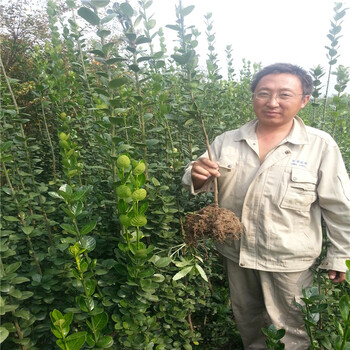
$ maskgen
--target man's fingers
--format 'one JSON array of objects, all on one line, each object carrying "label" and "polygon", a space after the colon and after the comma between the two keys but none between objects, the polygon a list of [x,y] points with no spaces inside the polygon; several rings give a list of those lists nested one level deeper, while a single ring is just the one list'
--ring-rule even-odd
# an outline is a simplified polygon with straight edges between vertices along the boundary
[{"label": "man's fingers", "polygon": [[208,167],[211,168],[216,169],[218,168],[218,164],[217,163],[212,161],[207,158],[200,158],[194,163],[197,163],[203,166],[203,165]]},{"label": "man's fingers", "polygon": [[328,275],[332,283],[340,283],[344,281],[345,279],[345,272],[341,272],[333,270],[329,270],[328,273]]},{"label": "man's fingers", "polygon": [[197,177],[200,178],[210,178],[208,177],[213,176],[217,177],[220,176],[219,170],[218,172],[219,167],[218,163],[213,162],[206,158],[200,158],[193,164],[192,169],[192,175]]}]

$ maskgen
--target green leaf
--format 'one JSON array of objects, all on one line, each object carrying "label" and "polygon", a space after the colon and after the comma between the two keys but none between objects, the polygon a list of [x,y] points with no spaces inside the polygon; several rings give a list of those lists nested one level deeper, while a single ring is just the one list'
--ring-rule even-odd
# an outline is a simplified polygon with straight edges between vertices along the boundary
[{"label": "green leaf", "polygon": [[0,329],[0,344],[8,337],[9,333],[9,332],[6,328],[1,326]]},{"label": "green leaf", "polygon": [[[95,345],[95,341],[93,335],[94,334],[88,333],[87,334],[86,341],[87,343],[90,347],[94,347]],[[88,325],[88,321],[86,321],[87,323]]]},{"label": "green leaf", "polygon": [[177,31],[180,31],[180,26],[176,25],[166,25],[166,29],[167,28]]},{"label": "green leaf", "polygon": [[84,226],[83,227],[80,232],[83,235],[85,235],[90,232],[96,227],[97,222],[98,221],[95,220],[91,221],[87,224]]},{"label": "green leaf", "polygon": [[200,274],[203,279],[207,282],[208,282],[208,279],[206,274],[202,267],[198,264],[195,264],[196,269]]},{"label": "green leaf", "polygon": [[16,271],[22,264],[22,262],[16,262],[11,264],[7,266],[6,265],[5,272],[7,275],[12,273]]},{"label": "green leaf", "polygon": [[58,320],[61,319],[63,319],[63,315],[59,310],[55,309],[50,313],[51,322],[54,323]]},{"label": "green leaf", "polygon": [[184,17],[188,15],[192,12],[195,7],[196,6],[193,5],[186,7],[182,9],[182,12],[181,12]]},{"label": "green leaf", "polygon": [[29,235],[33,232],[34,228],[33,226],[26,226],[21,228],[23,232],[27,235]]},{"label": "green leaf", "polygon": [[160,186],[160,182],[154,177],[153,176],[151,180],[153,184],[153,185],[157,187],[158,186]]},{"label": "green leaf", "polygon": [[22,309],[14,312],[14,316],[19,317],[26,320],[30,320],[29,319],[31,316],[30,312],[27,310]]},{"label": "green leaf", "polygon": [[[116,57],[109,59],[105,61],[107,63],[105,64],[111,65],[115,63],[124,61],[127,59],[120,57]],[[110,94],[106,95],[109,96],[109,95]]]},{"label": "green leaf", "polygon": [[146,144],[148,147],[153,146],[159,143],[161,141],[158,139],[148,139],[147,141],[146,139]]},{"label": "green leaf", "polygon": [[104,58],[106,57],[106,54],[101,50],[96,49],[89,51],[97,56]]},{"label": "green leaf", "polygon": [[134,12],[133,8],[128,3],[124,2],[125,3],[120,4],[120,9],[122,13],[126,16],[130,18],[133,16]]},{"label": "green leaf", "polygon": [[[78,332],[70,335],[66,338],[66,342],[68,350],[80,350],[83,346],[85,342],[86,338],[87,332]],[[57,340],[57,345],[59,345],[58,341]],[[63,343],[63,341],[61,340],[59,341]],[[63,348],[61,349],[65,349],[67,348]]]},{"label": "green leaf", "polygon": [[106,312],[102,312],[104,313],[101,313],[92,317],[94,322],[95,330],[100,331],[105,328],[108,322],[108,316]]},{"label": "green leaf", "polygon": [[20,299],[22,296],[22,292],[20,290],[16,289],[12,289],[8,294],[13,297],[17,299]]},{"label": "green leaf", "polygon": [[96,285],[96,282],[92,280],[88,280],[85,282],[86,292],[88,296],[92,296],[94,293]]},{"label": "green leaf", "polygon": [[19,277],[12,278],[11,283],[14,284],[20,284],[25,282],[29,282],[30,280],[29,278],[25,277],[17,276]]},{"label": "green leaf", "polygon": [[13,156],[12,155],[5,155],[1,157],[1,162],[5,162],[4,163],[11,161],[13,158]]},{"label": "green leaf", "polygon": [[81,246],[87,250],[87,252],[90,252],[94,250],[96,246],[96,240],[91,236],[83,236],[81,240]]},{"label": "green leaf", "polygon": [[96,26],[100,23],[100,19],[99,18],[94,12],[89,9],[85,7],[83,7],[78,10],[78,14],[89,23]]},{"label": "green leaf", "polygon": [[154,264],[156,266],[159,268],[163,268],[167,266],[171,263],[172,259],[169,257],[160,257],[162,258],[155,259]]},{"label": "green leaf", "polygon": [[73,193],[72,188],[70,185],[66,184],[62,185],[59,189],[59,191],[63,192],[70,195]]},{"label": "green leaf", "polygon": [[64,199],[63,197],[56,192],[53,192],[51,191],[47,193],[53,198]]},{"label": "green leaf", "polygon": [[347,341],[345,344],[344,348],[342,349],[345,350],[350,350],[350,342]]},{"label": "green leaf", "polygon": [[21,296],[17,299],[21,300],[25,300],[33,296],[34,294],[33,292],[29,291],[22,291],[21,294]]},{"label": "green leaf", "polygon": [[175,281],[180,279],[184,277],[191,272],[194,267],[195,266],[189,266],[187,267],[186,267],[181,270],[173,276],[173,280]]},{"label": "green leaf", "polygon": [[155,272],[153,268],[146,268],[148,269],[143,269],[143,270],[139,272],[138,277],[144,279],[142,278],[146,278],[154,275]]},{"label": "green leaf", "polygon": [[112,346],[114,342],[113,343],[113,338],[110,336],[105,336],[101,338],[100,338],[97,343],[97,347],[102,348],[108,348]]},{"label": "green leaf", "polygon": [[116,88],[120,87],[129,82],[129,79],[125,77],[120,78],[114,79],[109,82],[109,87],[112,88]]},{"label": "green leaf", "polygon": [[132,71],[136,72],[136,73],[140,71],[140,69],[138,65],[136,64],[132,64],[128,66]]},{"label": "green leaf", "polygon": [[153,29],[156,25],[156,21],[154,19],[150,19],[146,24],[147,29],[149,30]]},{"label": "green leaf", "polygon": [[350,298],[348,295],[344,295],[340,298],[339,303],[339,307],[342,317],[345,322],[347,321],[349,317],[350,302]]},{"label": "green leaf", "polygon": [[79,191],[75,191],[72,195],[70,199],[72,201],[78,201],[83,200],[85,196],[87,191],[85,190],[77,190]]},{"label": "green leaf", "polygon": [[102,25],[107,23],[117,16],[117,14],[115,13],[111,14],[110,14],[105,17],[101,20],[101,23]]},{"label": "green leaf", "polygon": [[165,279],[165,277],[163,275],[159,274],[154,274],[152,277],[152,281],[156,282],[157,283],[162,283]]},{"label": "green leaf", "polygon": [[4,220],[12,222],[18,222],[19,220],[19,219],[13,216],[3,216]]},{"label": "green leaf", "polygon": [[134,42],[136,39],[136,34],[134,33],[126,33],[125,35],[129,41],[130,42]]},{"label": "green leaf", "polygon": [[111,31],[110,30],[106,30],[102,29],[104,30],[99,30],[97,31],[97,35],[102,38],[104,38],[111,34]]},{"label": "green leaf", "polygon": [[73,312],[70,312],[66,314],[63,316],[64,322],[65,320],[64,327],[70,326],[71,322],[72,324],[73,318]]},{"label": "green leaf", "polygon": [[63,230],[67,231],[67,232],[72,234],[75,235],[77,234],[76,230],[72,225],[68,224],[61,224],[62,225],[60,225],[62,229],[63,227]]},{"label": "green leaf", "polygon": [[183,55],[175,54],[171,55],[171,56],[175,61],[176,62],[181,65],[185,65],[188,61],[187,57]]},{"label": "green leaf", "polygon": [[148,301],[153,302],[159,302],[159,297],[156,295],[155,295],[148,293],[144,293],[142,296],[148,300]]},{"label": "green leaf", "polygon": [[[67,348],[64,342],[60,339],[59,338],[56,342],[57,345],[63,350],[67,350]],[[56,332],[58,331],[56,331],[52,330],[52,331],[56,337],[59,337],[55,334],[60,334]]]},{"label": "green leaf", "polygon": [[144,203],[143,203],[139,209],[139,214],[144,214],[146,211],[149,205],[149,204],[150,203],[146,202]]},{"label": "green leaf", "polygon": [[8,312],[11,312],[17,309],[20,306],[17,304],[13,304],[11,305],[5,305],[4,307],[0,307],[0,315],[4,315]]},{"label": "green leaf", "polygon": [[136,45],[142,44],[145,43],[150,43],[152,40],[151,39],[144,36],[141,36],[137,37],[136,41]]},{"label": "green leaf", "polygon": [[13,141],[6,141],[8,142],[4,142],[0,144],[0,151],[2,152],[6,150],[12,145]]},{"label": "green leaf", "polygon": [[71,211],[74,215],[75,217],[79,216],[82,212],[83,208],[83,203],[79,201],[75,203],[71,206]]},{"label": "green leaf", "polygon": [[348,271],[350,270],[346,271],[345,278],[346,276],[346,280],[350,285],[350,271]]},{"label": "green leaf", "polygon": [[143,56],[137,59],[138,64],[139,63],[144,61],[148,61],[154,58],[150,56]]},{"label": "green leaf", "polygon": [[91,0],[91,3],[97,8],[101,8],[107,6],[110,2],[110,0]]},{"label": "green leaf", "polygon": [[85,297],[81,295],[77,296],[76,297],[76,302],[78,306],[81,310],[85,312],[89,312],[90,311],[87,307],[86,303],[85,302]]}]

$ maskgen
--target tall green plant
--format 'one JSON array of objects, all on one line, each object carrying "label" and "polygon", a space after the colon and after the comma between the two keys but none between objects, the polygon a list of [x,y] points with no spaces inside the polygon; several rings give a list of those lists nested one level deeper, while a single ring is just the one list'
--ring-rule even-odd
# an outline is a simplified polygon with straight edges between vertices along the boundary
[{"label": "tall green plant", "polygon": [[336,64],[339,57],[338,51],[340,47],[339,42],[341,30],[342,29],[341,24],[342,23],[341,19],[345,16],[347,8],[343,8],[343,3],[335,3],[333,21],[331,21],[331,28],[327,37],[330,41],[330,46],[324,46],[328,50],[327,57],[329,66],[328,70],[326,88],[325,97],[323,106],[322,121],[324,125],[325,119],[327,103],[328,91],[329,91],[330,79],[332,71],[332,67]]},{"label": "tall green plant", "polygon": [[323,68],[319,65],[311,69],[310,73],[313,78],[313,83],[314,89],[312,93],[312,98],[311,102],[312,108],[312,118],[311,122],[313,125],[317,123],[316,117],[317,119],[319,111],[319,106],[320,104],[319,99],[322,94],[322,84],[321,80],[325,73]]}]

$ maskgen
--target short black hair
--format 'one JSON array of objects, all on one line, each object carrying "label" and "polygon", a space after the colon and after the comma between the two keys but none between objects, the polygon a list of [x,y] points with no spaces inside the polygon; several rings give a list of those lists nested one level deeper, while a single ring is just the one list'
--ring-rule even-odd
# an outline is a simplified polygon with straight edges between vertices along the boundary
[{"label": "short black hair", "polygon": [[296,65],[288,63],[276,63],[265,67],[256,74],[253,79],[250,88],[254,94],[256,87],[261,79],[265,76],[270,74],[274,74],[287,73],[292,74],[298,77],[302,83],[303,95],[311,95],[313,91],[313,80],[311,76],[302,68]]}]

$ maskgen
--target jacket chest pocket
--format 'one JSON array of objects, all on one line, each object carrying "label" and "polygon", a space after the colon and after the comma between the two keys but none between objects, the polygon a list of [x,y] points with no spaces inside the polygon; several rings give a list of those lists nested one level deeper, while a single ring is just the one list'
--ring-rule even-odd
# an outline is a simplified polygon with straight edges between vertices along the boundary
[{"label": "jacket chest pocket", "polygon": [[228,179],[231,181],[234,177],[235,178],[238,172],[238,162],[235,160],[231,159],[227,157],[224,157],[219,160],[220,167],[219,168],[220,176],[219,181],[224,181]]},{"label": "jacket chest pocket", "polygon": [[238,164],[237,161],[227,158],[221,158],[219,161],[220,166],[219,168],[220,176],[218,179],[219,187],[219,191],[230,192],[237,181],[238,168]]},{"label": "jacket chest pocket", "polygon": [[287,188],[283,196],[280,206],[283,208],[301,211],[309,211],[312,203],[317,200],[317,178],[315,177],[306,170],[299,169],[297,168],[293,168],[287,186]]}]

